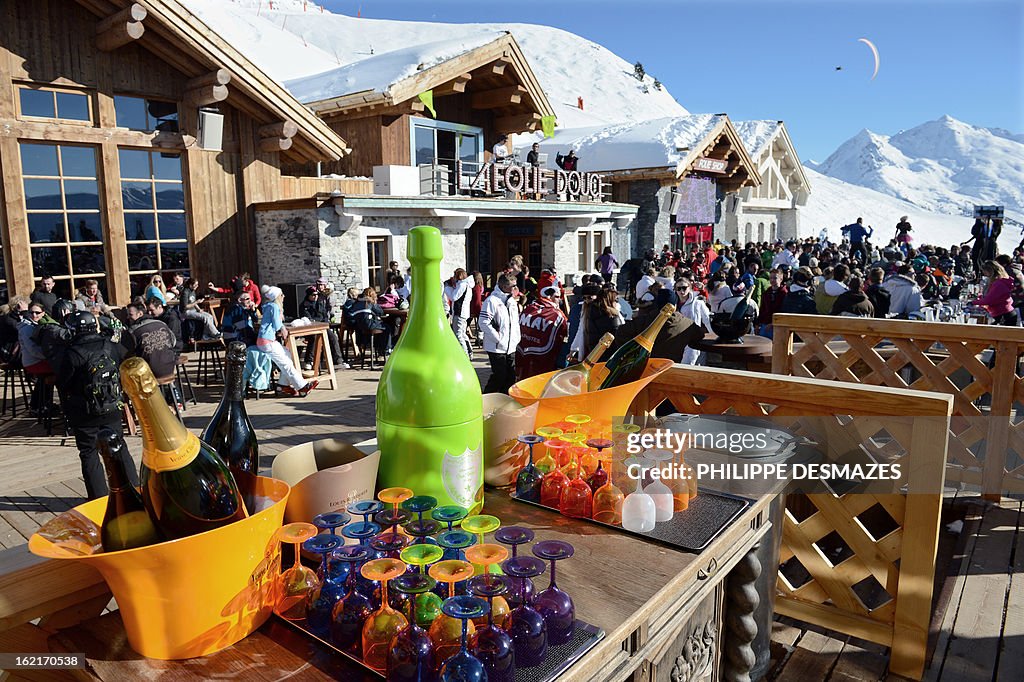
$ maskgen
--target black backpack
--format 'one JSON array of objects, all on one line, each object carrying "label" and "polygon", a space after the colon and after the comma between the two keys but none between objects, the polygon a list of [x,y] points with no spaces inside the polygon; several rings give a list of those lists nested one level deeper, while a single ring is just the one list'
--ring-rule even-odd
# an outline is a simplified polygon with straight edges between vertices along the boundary
[{"label": "black backpack", "polygon": [[68,398],[75,403],[74,407],[82,409],[87,416],[94,417],[109,415],[120,410],[123,405],[122,394],[117,363],[106,350],[104,346],[94,349],[86,350],[72,345],[68,352],[77,354],[79,361],[75,363],[76,370],[74,380],[68,387]]}]

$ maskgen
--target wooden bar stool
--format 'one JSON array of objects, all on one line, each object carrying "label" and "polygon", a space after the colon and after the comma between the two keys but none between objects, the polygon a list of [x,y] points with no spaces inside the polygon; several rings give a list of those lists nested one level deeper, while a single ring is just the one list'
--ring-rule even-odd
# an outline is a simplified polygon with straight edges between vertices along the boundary
[{"label": "wooden bar stool", "polygon": [[6,416],[9,398],[12,418],[17,418],[17,403],[19,386],[26,413],[30,408],[30,388],[23,369],[20,363],[0,363],[3,376],[2,403],[0,403],[0,416]]},{"label": "wooden bar stool", "polygon": [[382,329],[373,329],[365,334],[359,335],[365,337],[360,340],[360,369],[365,369],[366,357],[366,353],[369,348],[370,354],[370,369],[373,370],[375,361],[380,359],[382,368],[383,366],[384,358],[381,358],[376,349],[375,337],[388,332]]},{"label": "wooden bar stool", "polygon": [[189,360],[188,356],[180,353],[176,360],[175,369],[176,379],[184,401],[185,397],[183,385],[188,387],[191,401],[193,405],[197,405],[197,400],[187,370],[187,364]]},{"label": "wooden bar stool", "polygon": [[165,399],[173,408],[176,416],[181,420],[181,410],[185,408],[183,402],[180,409],[177,400],[174,395],[173,386],[178,383],[180,393],[180,383],[175,374],[171,374],[164,377],[157,377],[157,383],[160,387]]},{"label": "wooden bar stool", "polygon": [[223,382],[223,357],[225,346],[219,338],[215,340],[201,340],[196,342],[195,346],[199,353],[197,369],[197,384],[202,381],[204,387],[208,387],[211,373],[217,380]]}]

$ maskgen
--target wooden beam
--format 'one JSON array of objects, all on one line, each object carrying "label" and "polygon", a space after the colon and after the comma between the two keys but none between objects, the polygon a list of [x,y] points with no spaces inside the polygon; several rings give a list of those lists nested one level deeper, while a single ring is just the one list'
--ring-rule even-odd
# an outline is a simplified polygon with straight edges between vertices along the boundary
[{"label": "wooden beam", "polygon": [[230,71],[224,68],[218,68],[213,71],[203,75],[192,78],[185,83],[184,90],[188,91],[195,90],[211,86],[225,86],[230,83],[232,77]]},{"label": "wooden beam", "polygon": [[497,133],[515,133],[529,130],[531,125],[539,122],[541,118],[540,114],[534,113],[497,118],[494,124]]},{"label": "wooden beam", "polygon": [[290,149],[293,143],[292,137],[284,137],[280,138],[261,138],[257,146],[259,151],[268,153],[273,152],[278,152]]},{"label": "wooden beam", "polygon": [[229,94],[228,86],[224,85],[208,85],[199,88],[186,91],[184,98],[186,104],[192,107],[199,107],[217,103],[226,100]]},{"label": "wooden beam", "polygon": [[453,80],[443,85],[433,89],[434,96],[437,97],[452,94],[461,93],[465,92],[466,85],[472,78],[472,73],[465,73],[460,75]]},{"label": "wooden beam", "polygon": [[523,96],[527,93],[527,89],[519,84],[510,86],[472,93],[470,102],[473,109],[491,109],[520,103]]},{"label": "wooden beam", "polygon": [[493,75],[503,75],[505,71],[506,67],[510,65],[511,61],[506,58],[501,58],[491,63],[488,68]]},{"label": "wooden beam", "polygon": [[96,24],[97,45],[98,49],[108,53],[142,37],[145,30],[142,22],[148,13],[144,6],[137,3],[133,3],[123,10],[100,21]]},{"label": "wooden beam", "polygon": [[291,120],[287,120],[261,126],[257,129],[256,133],[259,138],[291,138],[295,136],[298,130],[297,124]]}]

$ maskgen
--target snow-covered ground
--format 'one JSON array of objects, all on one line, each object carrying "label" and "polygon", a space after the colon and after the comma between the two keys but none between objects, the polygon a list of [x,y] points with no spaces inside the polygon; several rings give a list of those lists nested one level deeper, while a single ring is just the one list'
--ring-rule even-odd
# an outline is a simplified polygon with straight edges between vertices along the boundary
[{"label": "snow-covered ground", "polygon": [[[497,31],[510,31],[518,42],[556,112],[559,128],[573,128],[688,114],[664,87],[655,88],[655,79],[648,74],[641,82],[634,77],[634,65],[601,46],[562,29],[532,24],[451,24],[370,19],[335,14],[300,0],[182,0],[189,9],[239,49],[270,76],[281,82],[312,76],[383,53],[441,41],[459,42],[477,40],[483,35],[493,37]],[[578,108],[578,97],[583,99],[583,111]]]}]

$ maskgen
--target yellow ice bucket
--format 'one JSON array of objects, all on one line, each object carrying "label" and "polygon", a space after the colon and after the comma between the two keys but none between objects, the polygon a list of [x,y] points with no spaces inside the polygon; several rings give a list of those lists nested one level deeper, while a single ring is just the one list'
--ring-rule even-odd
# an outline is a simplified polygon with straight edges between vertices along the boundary
[{"label": "yellow ice bucket", "polygon": [[[241,521],[189,537],[123,551],[73,556],[37,534],[30,537],[29,550],[41,557],[86,562],[95,567],[105,579],[116,600],[131,647],[144,656],[159,659],[184,659],[207,655],[233,645],[262,625],[272,613],[274,579],[280,571],[280,545],[274,535],[281,526],[290,489],[283,481],[262,477],[257,479],[256,495],[271,500],[270,506]],[[101,497],[73,509],[100,526],[108,500]]]}]

